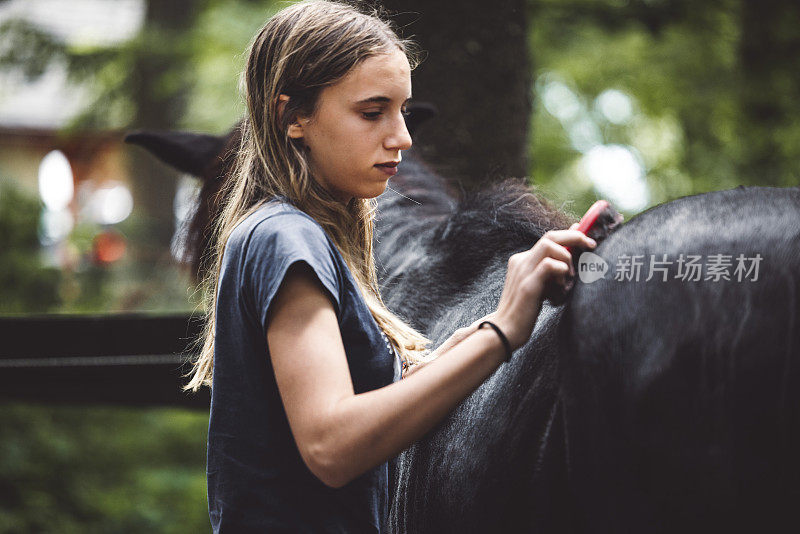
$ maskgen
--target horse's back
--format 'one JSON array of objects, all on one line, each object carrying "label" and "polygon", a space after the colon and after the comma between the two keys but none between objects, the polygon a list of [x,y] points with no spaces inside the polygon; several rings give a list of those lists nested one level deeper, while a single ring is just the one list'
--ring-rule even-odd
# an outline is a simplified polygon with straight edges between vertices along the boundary
[{"label": "horse's back", "polygon": [[[595,253],[609,264],[609,273],[595,282],[578,284],[567,304],[561,327],[562,400],[566,408],[569,478],[580,530],[593,532],[682,531],[689,530],[740,531],[797,520],[791,512],[799,497],[800,463],[797,453],[800,434],[800,199],[799,189],[743,188],[678,199],[639,215],[599,246]],[[699,256],[700,276],[689,264],[690,256]],[[637,278],[632,266],[638,257],[643,264]]]}]

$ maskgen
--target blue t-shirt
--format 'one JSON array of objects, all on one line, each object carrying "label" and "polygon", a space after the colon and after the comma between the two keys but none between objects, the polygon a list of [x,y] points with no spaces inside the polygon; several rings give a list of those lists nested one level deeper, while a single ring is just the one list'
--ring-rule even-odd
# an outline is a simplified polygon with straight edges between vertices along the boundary
[{"label": "blue t-shirt", "polygon": [[266,335],[266,313],[290,264],[302,261],[310,266],[334,304],[354,388],[356,394],[385,386],[400,378],[400,365],[396,354],[369,311],[342,256],[320,225],[312,218],[281,197],[264,204],[235,228],[226,244],[221,267],[216,304],[214,366],[207,453],[207,474],[209,513],[214,532],[224,534],[258,532],[327,533],[386,532],[383,524],[388,514],[388,464],[382,464],[340,488],[329,488],[311,473],[302,460],[290,429],[272,369]]}]

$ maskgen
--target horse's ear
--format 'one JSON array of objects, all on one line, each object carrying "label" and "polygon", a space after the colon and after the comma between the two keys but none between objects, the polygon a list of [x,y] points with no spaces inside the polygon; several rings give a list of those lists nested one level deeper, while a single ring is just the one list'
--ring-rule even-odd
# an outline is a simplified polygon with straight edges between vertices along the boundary
[{"label": "horse's ear", "polygon": [[411,135],[413,135],[418,129],[420,125],[436,115],[437,113],[437,109],[434,104],[427,102],[413,102],[408,105],[407,109],[408,113],[406,117],[406,125]]},{"label": "horse's ear", "polygon": [[214,163],[214,159],[221,156],[229,136],[215,136],[185,132],[172,132],[138,131],[130,133],[124,138],[125,142],[141,146],[157,157],[157,158],[180,171],[199,177],[203,175],[203,171]]}]

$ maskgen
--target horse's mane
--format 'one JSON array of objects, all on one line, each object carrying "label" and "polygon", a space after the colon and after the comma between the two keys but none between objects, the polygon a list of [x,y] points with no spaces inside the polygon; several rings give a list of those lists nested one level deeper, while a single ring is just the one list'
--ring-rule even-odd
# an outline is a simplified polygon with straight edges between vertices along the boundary
[{"label": "horse's mane", "polygon": [[408,266],[432,261],[446,265],[454,282],[464,284],[473,280],[500,256],[532,247],[546,231],[569,227],[573,219],[536,194],[524,179],[511,178],[489,183],[479,190],[467,191],[458,188],[419,159],[411,150],[402,164],[402,170],[389,184],[389,188],[379,199],[379,214],[376,229],[376,253],[383,283],[390,286],[394,279],[407,273]]}]

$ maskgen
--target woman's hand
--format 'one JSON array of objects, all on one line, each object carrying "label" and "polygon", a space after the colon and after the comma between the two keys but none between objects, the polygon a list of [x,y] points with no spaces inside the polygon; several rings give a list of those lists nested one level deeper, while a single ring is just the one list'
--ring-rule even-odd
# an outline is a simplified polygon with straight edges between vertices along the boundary
[{"label": "woman's hand", "polygon": [[[566,273],[573,274],[571,256],[562,245],[592,248],[596,246],[595,242],[576,230],[578,223],[574,223],[569,230],[552,231],[545,234],[532,249],[513,255],[509,260],[509,267],[504,288],[497,310],[476,320],[468,326],[457,329],[449,338],[430,354],[431,360],[446,352],[477,330],[478,324],[488,320],[498,325],[508,338],[513,350],[526,343],[532,332],[541,306],[541,300],[547,296],[547,288],[553,290],[552,284],[563,285],[566,281]],[[403,374],[402,378],[409,376],[426,365],[426,363],[412,364]],[[506,315],[518,320],[506,320]],[[510,294],[517,292],[516,297]]]},{"label": "woman's hand", "polygon": [[[512,255],[509,259],[505,283],[497,309],[491,315],[496,323],[505,334],[514,350],[525,344],[529,339],[541,308],[542,300],[551,292],[560,291],[573,271],[571,255],[564,246],[593,249],[597,244],[578,230],[576,223],[567,230],[548,231],[531,249]],[[489,316],[478,321],[486,320]]]}]

